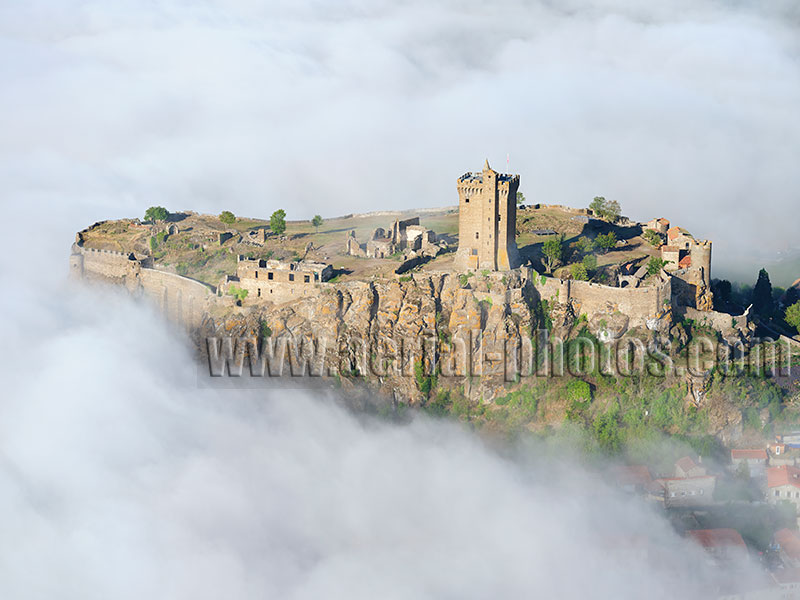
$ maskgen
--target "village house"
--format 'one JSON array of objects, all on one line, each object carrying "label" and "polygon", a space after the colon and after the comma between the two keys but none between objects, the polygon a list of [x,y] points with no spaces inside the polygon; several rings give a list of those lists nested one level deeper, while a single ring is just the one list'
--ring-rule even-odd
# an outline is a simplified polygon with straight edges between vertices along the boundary
[{"label": "village house", "polygon": [[632,465],[628,466],[619,466],[612,469],[610,473],[612,480],[622,489],[626,492],[631,493],[642,494],[646,492],[652,482],[652,477],[647,466],[643,465]]},{"label": "village house", "polygon": [[737,530],[728,528],[720,528],[716,529],[690,530],[686,532],[688,538],[694,541],[704,548],[709,555],[713,562],[717,564],[743,560],[747,558],[748,554],[746,545],[741,535]]},{"label": "village house", "polygon": [[784,465],[780,466],[772,467],[767,468],[767,494],[766,498],[769,503],[776,504],[783,501],[788,501],[795,505],[796,509],[800,504],[800,469],[792,466]]},{"label": "village house", "polygon": [[798,455],[800,457],[800,450],[796,448],[786,445],[780,442],[774,442],[769,444],[767,449],[769,458],[768,461],[770,466],[780,466],[782,465],[797,466]]},{"label": "village house", "polygon": [[674,477],[654,479],[648,489],[650,498],[663,503],[665,508],[704,506],[713,503],[713,495],[716,484],[716,476],[707,474],[705,468],[698,465],[690,456],[685,456],[676,461],[674,468]]},{"label": "village house", "polygon": [[777,442],[784,444],[785,446],[794,447],[800,448],[800,432],[795,431],[789,433],[777,434],[775,437]]},{"label": "village house", "polygon": [[665,508],[690,507],[706,506],[713,503],[713,495],[716,483],[716,477],[712,475],[683,478],[660,478],[653,480],[649,489],[650,497],[663,503]]},{"label": "village house", "polygon": [[771,572],[773,578],[779,589],[779,593],[768,597],[777,598],[781,600],[800,600],[800,569],[795,568],[789,569],[781,569]]},{"label": "village house", "polygon": [[766,450],[762,449],[731,449],[731,463],[734,470],[740,469],[742,464],[747,465],[750,476],[755,477],[759,477],[764,476],[768,459]]},{"label": "village house", "polygon": [[696,464],[692,458],[688,456],[684,456],[676,461],[674,468],[674,476],[677,478],[685,478],[706,476],[706,469]]},{"label": "village house", "polygon": [[778,546],[780,558],[787,567],[800,568],[800,535],[798,532],[785,528],[774,533],[774,543]]}]

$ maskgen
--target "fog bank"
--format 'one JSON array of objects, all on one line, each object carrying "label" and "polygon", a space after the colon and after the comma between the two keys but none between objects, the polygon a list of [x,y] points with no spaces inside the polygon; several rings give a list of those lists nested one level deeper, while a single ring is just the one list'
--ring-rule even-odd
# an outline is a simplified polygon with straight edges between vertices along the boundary
[{"label": "fog bank", "polygon": [[597,0],[562,3],[502,1],[490,5],[467,2],[334,2],[168,1],[156,3],[34,0],[0,6],[0,110],[4,134],[0,142],[0,187],[5,197],[44,209],[59,203],[73,206],[62,235],[98,218],[141,215],[148,205],[262,216],[284,206],[292,219],[392,208],[450,205],[456,201],[455,177],[490,160],[496,168],[521,173],[522,190],[531,201],[585,206],[595,194],[616,198],[631,217],[644,220],[663,215],[716,243],[714,259],[720,274],[735,273],[738,262],[756,265],[782,251],[798,248],[795,220],[787,217],[797,207],[800,172],[794,166],[800,151],[800,20],[797,3],[699,1],[651,7],[623,0]]}]

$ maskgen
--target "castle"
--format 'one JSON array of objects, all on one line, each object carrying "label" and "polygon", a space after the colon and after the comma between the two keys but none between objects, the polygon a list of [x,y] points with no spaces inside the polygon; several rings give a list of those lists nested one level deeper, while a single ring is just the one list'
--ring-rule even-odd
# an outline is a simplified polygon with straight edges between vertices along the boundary
[{"label": "castle", "polygon": [[467,173],[458,178],[457,185],[459,197],[459,243],[454,263],[455,268],[459,270],[477,269],[494,271],[515,269],[521,265],[516,242],[516,197],[519,184],[519,175],[500,174],[491,169],[487,160],[481,173]]},{"label": "castle", "polygon": [[[353,288],[394,279],[409,288],[418,276],[422,290],[425,281],[454,281],[459,294],[501,306],[527,295],[536,300],[546,300],[555,314],[586,315],[589,323],[604,341],[631,329],[667,330],[674,315],[702,321],[729,334],[745,331],[749,326],[747,314],[736,316],[714,311],[711,290],[711,241],[697,240],[662,217],[645,224],[622,220],[628,234],[639,235],[642,228],[655,230],[660,239],[651,241],[667,264],[656,273],[651,273],[652,249],[631,258],[597,281],[583,280],[564,272],[552,277],[537,273],[533,262],[523,268],[516,240],[518,175],[498,174],[486,162],[481,173],[466,173],[457,179],[459,241],[455,255],[450,254],[448,234],[437,234],[421,224],[419,217],[394,220],[387,228],[377,227],[363,246],[355,237],[353,214],[339,218],[346,221],[346,241],[324,242],[320,249],[308,243],[302,257],[285,236],[277,241],[296,256],[294,260],[271,260],[272,250],[264,259],[248,249],[267,245],[266,227],[247,229],[209,226],[207,217],[187,212],[160,231],[131,219],[106,228],[104,221],[78,232],[69,261],[75,277],[102,279],[125,285],[133,294],[151,296],[170,316],[194,326],[200,325],[211,312],[231,309],[235,306],[283,305],[306,300],[314,302],[330,291],[344,303]],[[535,204],[525,210],[559,209],[571,220],[597,230],[588,210]],[[224,275],[212,285],[191,278],[199,275],[188,268],[193,263],[205,268],[204,276]],[[329,254],[370,260],[341,263],[335,278]],[[110,244],[110,235],[119,236],[112,242],[126,252],[94,248]],[[555,230],[532,230],[532,237],[556,234]],[[359,272],[348,281],[339,281],[339,275]],[[237,256],[235,271],[231,273],[229,255]],[[224,268],[204,267],[211,258]],[[198,260],[185,249],[197,250]],[[163,261],[165,251],[174,253]],[[455,213],[449,207],[442,215]],[[162,244],[155,253],[154,242]],[[313,247],[314,259],[307,257]]]}]

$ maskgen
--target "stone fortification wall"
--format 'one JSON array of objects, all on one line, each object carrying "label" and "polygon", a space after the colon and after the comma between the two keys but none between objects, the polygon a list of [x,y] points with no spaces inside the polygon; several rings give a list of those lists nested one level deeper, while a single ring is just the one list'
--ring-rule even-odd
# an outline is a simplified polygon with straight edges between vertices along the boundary
[{"label": "stone fortification wall", "polygon": [[131,254],[112,251],[85,248],[77,243],[72,246],[70,261],[70,275],[79,278],[104,280],[124,285],[133,295],[143,295],[153,299],[168,317],[189,326],[199,326],[212,301],[216,299],[213,288],[195,280],[175,274],[145,267],[142,262]]},{"label": "stone fortification wall", "polygon": [[74,244],[73,253],[70,260],[71,270],[80,277],[93,278],[104,278],[119,282],[125,277],[132,262],[136,261],[127,253],[105,250],[84,248]]},{"label": "stone fortification wall", "polygon": [[545,300],[565,303],[572,302],[575,307],[576,314],[584,313],[590,317],[597,314],[609,314],[617,312],[627,315],[631,327],[646,326],[648,320],[655,318],[667,308],[670,302],[671,292],[670,280],[666,276],[656,285],[634,288],[618,288],[585,281],[569,280],[540,276],[530,269],[529,278],[534,284],[541,298]]},{"label": "stone fortification wall", "polygon": [[718,331],[724,331],[732,329],[745,329],[748,325],[748,312],[742,315],[736,316],[726,313],[714,311],[701,311],[691,307],[686,307],[681,309],[684,317],[695,321],[701,325],[710,327]]},{"label": "stone fortification wall", "polygon": [[133,281],[125,281],[129,288],[138,286],[142,293],[156,302],[166,316],[175,321],[184,323],[189,326],[199,326],[210,305],[216,298],[210,286],[194,280],[172,273],[142,267]]}]

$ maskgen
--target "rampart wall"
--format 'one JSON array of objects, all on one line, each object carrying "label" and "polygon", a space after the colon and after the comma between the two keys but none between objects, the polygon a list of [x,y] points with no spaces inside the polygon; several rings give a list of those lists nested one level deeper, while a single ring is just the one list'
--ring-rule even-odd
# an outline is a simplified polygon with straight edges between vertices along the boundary
[{"label": "rampart wall", "polygon": [[541,298],[548,301],[567,302],[571,300],[575,305],[576,314],[584,313],[589,316],[600,313],[612,313],[619,312],[628,316],[631,327],[646,326],[648,320],[656,317],[669,305],[671,296],[671,287],[669,278],[664,278],[656,284],[637,288],[619,288],[585,281],[565,280],[537,275],[535,271],[529,270],[529,278],[534,284]]},{"label": "rampart wall", "polygon": [[154,300],[168,318],[193,326],[200,325],[210,303],[216,299],[213,288],[195,280],[175,274],[141,266],[142,262],[129,254],[118,252],[85,248],[75,243],[70,258],[70,273],[75,277],[91,279],[103,279],[119,284],[123,284],[135,295],[144,295]]},{"label": "rampart wall", "polygon": [[143,293],[154,300],[168,318],[185,323],[190,326],[199,326],[212,301],[216,299],[212,289],[205,284],[176,274],[152,269],[142,268],[139,272],[138,281]]},{"label": "rampart wall", "polygon": [[[120,252],[105,250],[86,248],[74,245],[71,261],[72,269],[77,269],[83,277],[100,277],[119,281],[125,277],[132,261],[129,254]],[[79,249],[76,255],[74,248]]]},{"label": "rampart wall", "polygon": [[730,314],[713,311],[701,311],[691,307],[686,307],[680,310],[686,319],[692,319],[700,325],[709,327],[722,332],[732,329],[743,329],[747,328],[748,322],[748,317],[746,313],[738,316],[734,316]]}]

